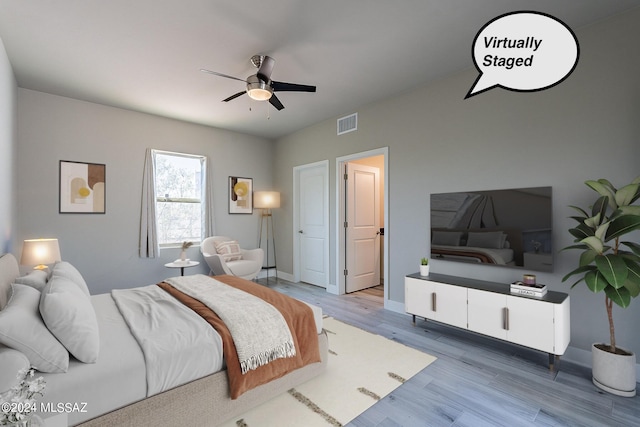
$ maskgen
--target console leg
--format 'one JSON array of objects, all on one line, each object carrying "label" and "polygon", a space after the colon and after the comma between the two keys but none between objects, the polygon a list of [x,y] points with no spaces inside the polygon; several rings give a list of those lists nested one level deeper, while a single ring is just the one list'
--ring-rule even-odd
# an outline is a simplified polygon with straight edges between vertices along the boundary
[{"label": "console leg", "polygon": [[416,324],[416,315],[412,315],[412,325],[415,326]]},{"label": "console leg", "polygon": [[556,367],[556,364],[559,364],[560,358],[560,356],[555,355],[551,353],[548,354],[549,358],[549,369],[550,371],[554,371]]}]

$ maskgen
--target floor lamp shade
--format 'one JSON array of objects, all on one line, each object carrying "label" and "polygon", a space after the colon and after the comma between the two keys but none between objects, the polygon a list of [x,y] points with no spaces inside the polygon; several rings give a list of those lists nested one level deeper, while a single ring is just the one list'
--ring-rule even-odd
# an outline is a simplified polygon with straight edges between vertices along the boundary
[{"label": "floor lamp shade", "polygon": [[265,209],[280,208],[280,193],[275,191],[255,191],[254,194],[254,208]]},{"label": "floor lamp shade", "polygon": [[24,241],[20,263],[23,265],[33,265],[35,269],[45,269],[47,264],[52,264],[61,260],[60,250],[59,248],[58,239],[32,239]]}]

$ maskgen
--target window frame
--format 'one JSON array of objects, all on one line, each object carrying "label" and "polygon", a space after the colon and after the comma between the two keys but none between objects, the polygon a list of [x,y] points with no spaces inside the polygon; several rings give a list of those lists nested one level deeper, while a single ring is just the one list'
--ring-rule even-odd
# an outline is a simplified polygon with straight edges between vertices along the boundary
[{"label": "window frame", "polygon": [[[154,199],[156,215],[156,222],[159,223],[159,208],[158,203],[191,203],[200,205],[200,212],[201,234],[198,241],[193,241],[193,246],[198,247],[204,239],[204,227],[206,211],[205,207],[206,195],[206,183],[201,178],[200,194],[200,198],[194,198],[166,197],[156,195]],[[153,149],[153,156],[154,178],[154,188],[156,188],[157,180],[157,156],[174,157],[180,157],[199,160],[201,177],[206,176],[207,164],[207,157],[203,155],[185,153]],[[158,244],[160,249],[181,247],[183,241],[160,243],[161,237],[158,232]]]}]

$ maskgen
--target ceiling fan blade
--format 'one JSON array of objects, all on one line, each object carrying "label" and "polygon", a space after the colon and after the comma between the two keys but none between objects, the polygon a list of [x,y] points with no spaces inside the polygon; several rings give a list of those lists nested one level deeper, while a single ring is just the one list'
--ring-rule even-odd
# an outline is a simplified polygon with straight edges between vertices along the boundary
[{"label": "ceiling fan blade", "polygon": [[275,65],[275,60],[270,57],[265,55],[262,59],[260,67],[257,73],[258,78],[266,83],[270,80],[274,65]]},{"label": "ceiling fan blade", "polygon": [[316,86],[305,85],[290,83],[272,81],[272,86],[274,91],[278,92],[287,91],[312,92],[316,92]]},{"label": "ceiling fan blade", "polygon": [[272,105],[279,111],[285,108],[283,104],[280,101],[275,94],[272,94],[271,98],[269,98],[269,101],[271,105]]},{"label": "ceiling fan blade", "polygon": [[223,100],[222,102],[228,102],[246,93],[246,91],[241,91],[243,92],[239,92]]},{"label": "ceiling fan blade", "polygon": [[227,78],[244,82],[246,83],[246,80],[231,76],[213,71],[208,70],[204,69],[202,69],[199,71],[206,73],[212,74],[218,76]]}]

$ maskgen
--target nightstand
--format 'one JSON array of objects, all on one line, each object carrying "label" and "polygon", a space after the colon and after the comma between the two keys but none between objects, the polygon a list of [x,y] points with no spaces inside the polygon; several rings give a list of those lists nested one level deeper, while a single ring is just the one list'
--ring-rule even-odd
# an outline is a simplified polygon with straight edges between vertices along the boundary
[{"label": "nightstand", "polygon": [[168,268],[180,268],[181,276],[184,276],[184,269],[186,268],[193,267],[199,265],[199,262],[197,261],[186,260],[184,261],[177,260],[166,264],[164,266]]}]

